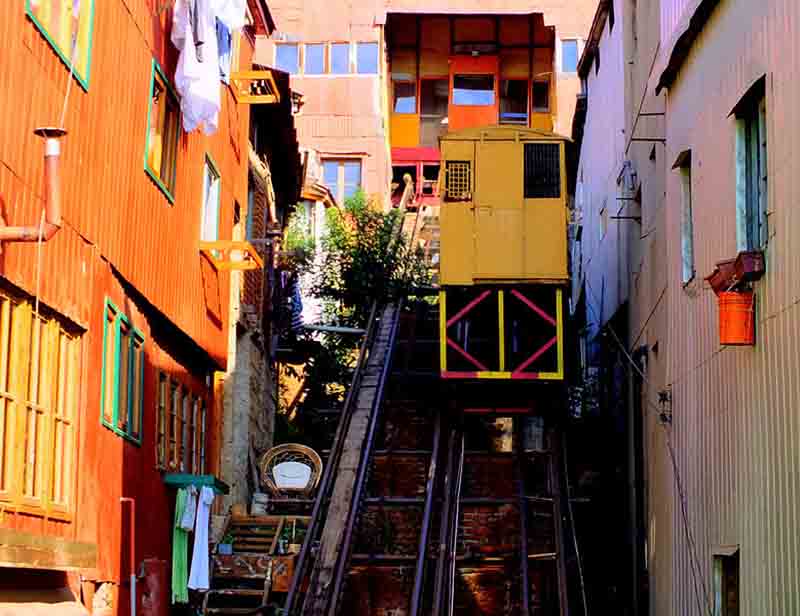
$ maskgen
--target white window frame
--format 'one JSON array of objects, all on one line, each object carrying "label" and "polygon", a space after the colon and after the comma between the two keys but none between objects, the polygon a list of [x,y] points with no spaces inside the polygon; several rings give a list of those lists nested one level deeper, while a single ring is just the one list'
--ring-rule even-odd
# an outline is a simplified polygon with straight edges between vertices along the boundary
[{"label": "white window frame", "polygon": [[767,244],[769,235],[768,224],[769,203],[768,184],[768,148],[766,96],[762,96],[757,99],[746,101],[736,113],[736,194],[737,246],[739,251],[764,250]]}]

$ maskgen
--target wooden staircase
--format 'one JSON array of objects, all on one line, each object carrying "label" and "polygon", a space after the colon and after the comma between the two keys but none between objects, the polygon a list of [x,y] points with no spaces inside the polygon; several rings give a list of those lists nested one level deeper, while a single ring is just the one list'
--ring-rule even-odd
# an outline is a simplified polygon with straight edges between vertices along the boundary
[{"label": "wooden staircase", "polygon": [[[211,587],[204,597],[203,615],[223,615],[250,614],[259,607],[267,605],[271,593],[285,593],[294,571],[295,554],[280,554],[279,540],[283,534],[298,535],[308,526],[308,518],[303,516],[231,516],[223,536],[229,537],[233,548],[231,554],[221,554],[217,546],[212,557]],[[294,541],[301,542],[302,538],[298,536]]]}]

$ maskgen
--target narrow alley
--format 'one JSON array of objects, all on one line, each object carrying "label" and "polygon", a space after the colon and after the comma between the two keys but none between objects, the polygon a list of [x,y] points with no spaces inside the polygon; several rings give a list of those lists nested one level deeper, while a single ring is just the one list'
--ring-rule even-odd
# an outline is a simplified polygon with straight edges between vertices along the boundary
[{"label": "narrow alley", "polygon": [[798,197],[800,122],[800,3],[796,0],[377,0],[6,0],[0,9],[4,45],[0,60],[0,162],[0,616],[800,616],[796,510],[800,485],[799,292]]}]

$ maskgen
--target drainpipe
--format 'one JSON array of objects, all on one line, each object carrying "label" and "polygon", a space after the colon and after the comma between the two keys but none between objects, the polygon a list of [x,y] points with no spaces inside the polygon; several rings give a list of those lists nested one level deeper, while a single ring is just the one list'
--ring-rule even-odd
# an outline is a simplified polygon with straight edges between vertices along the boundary
[{"label": "drainpipe", "polygon": [[40,226],[0,226],[0,241],[23,242],[29,242],[38,241],[41,233],[41,241],[45,242],[52,238],[61,227],[62,222],[61,215],[60,156],[60,140],[67,133],[63,128],[43,127],[33,131],[36,135],[43,138],[45,142],[44,171],[45,195],[45,219],[40,231]]},{"label": "drainpipe", "polygon": [[129,552],[130,598],[131,608],[130,612],[131,616],[136,616],[136,608],[137,604],[136,587],[135,554],[135,499],[128,497],[120,497],[120,503],[128,502],[130,505],[130,541]]}]

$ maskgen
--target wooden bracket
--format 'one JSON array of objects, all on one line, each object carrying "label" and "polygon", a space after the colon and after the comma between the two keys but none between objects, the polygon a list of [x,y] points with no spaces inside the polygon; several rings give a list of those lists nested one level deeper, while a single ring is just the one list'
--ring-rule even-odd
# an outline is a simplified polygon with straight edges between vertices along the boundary
[{"label": "wooden bracket", "polygon": [[[247,241],[219,240],[215,241],[201,241],[199,245],[200,252],[205,255],[218,271],[235,270],[245,270],[264,269],[263,261],[253,245]],[[235,261],[232,252],[240,252]]]},{"label": "wooden bracket", "polygon": [[243,104],[275,104],[280,102],[280,93],[273,74],[271,70],[246,70],[232,73],[230,79],[232,90],[238,103]]}]

